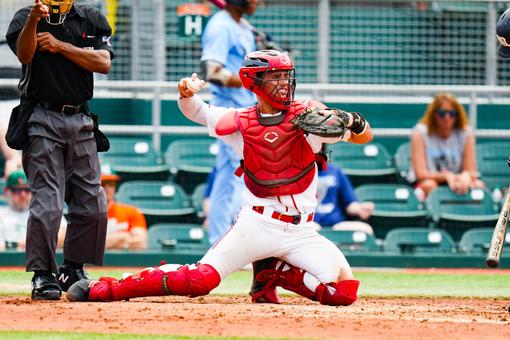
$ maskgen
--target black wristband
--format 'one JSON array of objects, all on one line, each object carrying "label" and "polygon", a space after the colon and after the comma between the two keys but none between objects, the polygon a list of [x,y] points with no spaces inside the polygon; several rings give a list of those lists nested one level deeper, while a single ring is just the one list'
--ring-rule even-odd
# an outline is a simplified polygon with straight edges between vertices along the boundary
[{"label": "black wristband", "polygon": [[350,128],[353,133],[357,134],[361,133],[365,129],[366,121],[359,113],[352,112],[353,120],[353,122]]}]

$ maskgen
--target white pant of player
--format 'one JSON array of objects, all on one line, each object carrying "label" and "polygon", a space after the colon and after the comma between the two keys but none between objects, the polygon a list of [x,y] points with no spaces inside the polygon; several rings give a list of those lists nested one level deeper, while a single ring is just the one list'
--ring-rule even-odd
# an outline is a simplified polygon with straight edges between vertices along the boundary
[{"label": "white pant of player", "polygon": [[329,283],[352,278],[352,273],[349,264],[341,251],[330,241],[316,232],[313,222],[307,222],[296,225],[280,221],[253,211],[250,207],[243,207],[240,212],[236,223],[205,255],[199,263],[212,265],[218,272],[222,279],[232,273],[257,260],[272,257],[276,257],[309,273],[317,278],[320,282]]}]

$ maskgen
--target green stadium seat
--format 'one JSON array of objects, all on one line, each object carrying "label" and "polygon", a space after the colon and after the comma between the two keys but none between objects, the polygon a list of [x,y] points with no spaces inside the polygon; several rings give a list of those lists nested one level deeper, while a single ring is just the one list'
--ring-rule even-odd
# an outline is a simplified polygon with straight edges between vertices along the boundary
[{"label": "green stadium seat", "polygon": [[387,150],[383,145],[376,143],[371,143],[362,145],[358,144],[344,143],[328,144],[328,150],[331,150],[331,161],[341,167],[344,172],[349,178],[354,186],[369,183],[382,183],[395,182],[396,177],[396,169],[393,165],[392,158]]},{"label": "green stadium seat", "polygon": [[204,194],[207,187],[207,183],[202,183],[198,185],[197,185],[193,191],[191,198],[192,204],[195,210],[196,214],[199,219],[203,219],[204,217],[203,206]]},{"label": "green stadium seat", "polygon": [[190,194],[197,185],[206,181],[207,176],[212,170],[215,164],[218,151],[218,147],[214,139],[182,139],[176,140],[170,143],[167,148],[164,155],[169,168],[175,182],[181,184],[186,191]]},{"label": "green stadium seat", "polygon": [[379,249],[375,239],[373,236],[362,231],[333,230],[331,229],[321,229],[319,233],[334,243],[338,248],[342,250],[357,251],[375,251]]},{"label": "green stadium seat", "polygon": [[394,156],[394,160],[399,182],[408,183],[407,179],[407,175],[409,171],[411,164],[411,146],[409,142],[407,142],[400,145],[397,149]]},{"label": "green stadium seat", "polygon": [[4,191],[6,183],[4,179],[0,179],[0,206],[4,206],[8,205],[7,199],[4,194]]},{"label": "green stadium seat", "polygon": [[148,249],[153,250],[196,250],[205,253],[209,247],[207,233],[200,225],[194,224],[164,223],[152,225],[148,230]]},{"label": "green stadium seat", "polygon": [[371,201],[375,205],[374,210],[368,222],[373,227],[376,238],[384,238],[390,229],[407,226],[428,227],[428,213],[423,203],[416,198],[413,188],[404,184],[367,184],[359,186],[355,189],[356,195],[359,201]]},{"label": "green stadium seat", "polygon": [[441,229],[417,228],[411,227],[413,228],[399,228],[391,230],[387,235],[383,243],[383,250],[386,252],[391,252],[404,254],[427,253],[454,253],[456,250],[456,245],[449,233]]},{"label": "green stadium seat", "polygon": [[499,209],[498,204],[494,202],[489,191],[485,189],[474,189],[463,195],[458,195],[450,190],[447,186],[441,186],[431,192],[426,200],[426,206],[436,227],[444,229],[448,231],[456,241],[460,240],[461,236],[466,230],[477,227],[494,227],[499,215]]},{"label": "green stadium seat", "polygon": [[477,165],[482,179],[487,187],[491,189],[506,189],[510,184],[510,170],[507,165],[507,159],[510,153],[510,141],[506,142],[488,142],[477,144],[476,147]]},{"label": "green stadium seat", "polygon": [[148,225],[159,223],[174,222],[193,222],[194,218],[194,209],[188,196],[180,185],[171,182],[155,181],[133,181],[122,183],[119,187],[115,198],[120,202],[130,204],[139,208],[144,214],[147,220]]},{"label": "green stadium seat", "polygon": [[[459,242],[459,250],[466,253],[487,254],[493,234],[494,228],[474,228],[468,230],[464,232]],[[506,235],[503,250],[505,252],[510,252],[510,231]]]},{"label": "green stadium seat", "polygon": [[111,147],[109,151],[105,153],[99,153],[101,163],[106,163],[110,164],[117,174],[121,176],[121,182],[133,180],[144,180],[148,178],[152,180],[167,180],[169,173],[169,168],[165,163],[163,158],[153,147],[151,142],[146,139],[138,137],[109,137]]}]

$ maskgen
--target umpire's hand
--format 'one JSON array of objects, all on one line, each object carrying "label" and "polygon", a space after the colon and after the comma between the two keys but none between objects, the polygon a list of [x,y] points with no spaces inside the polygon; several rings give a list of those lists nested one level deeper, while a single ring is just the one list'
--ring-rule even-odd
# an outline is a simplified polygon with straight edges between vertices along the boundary
[{"label": "umpire's hand", "polygon": [[37,33],[37,37],[38,49],[40,51],[47,51],[53,53],[58,53],[61,51],[62,47],[62,42],[54,37],[51,33],[47,32],[43,32],[41,33]]},{"label": "umpire's hand", "polygon": [[41,0],[35,0],[35,2],[32,6],[31,11],[28,18],[36,22],[39,22],[41,18],[44,18],[49,17],[49,10],[47,6],[43,4],[42,4]]}]

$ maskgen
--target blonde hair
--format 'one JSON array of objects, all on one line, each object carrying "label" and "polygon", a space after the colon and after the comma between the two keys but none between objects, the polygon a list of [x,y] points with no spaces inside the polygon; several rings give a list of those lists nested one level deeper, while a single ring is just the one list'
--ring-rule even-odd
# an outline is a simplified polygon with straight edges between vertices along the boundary
[{"label": "blonde hair", "polygon": [[420,122],[426,125],[428,129],[428,133],[431,135],[437,133],[438,128],[435,114],[438,110],[443,102],[447,102],[451,104],[455,111],[457,111],[457,117],[454,126],[455,129],[461,129],[465,128],[468,124],[468,117],[465,111],[463,106],[460,104],[455,96],[449,93],[437,93],[433,100],[428,106],[424,114],[420,120]]}]

